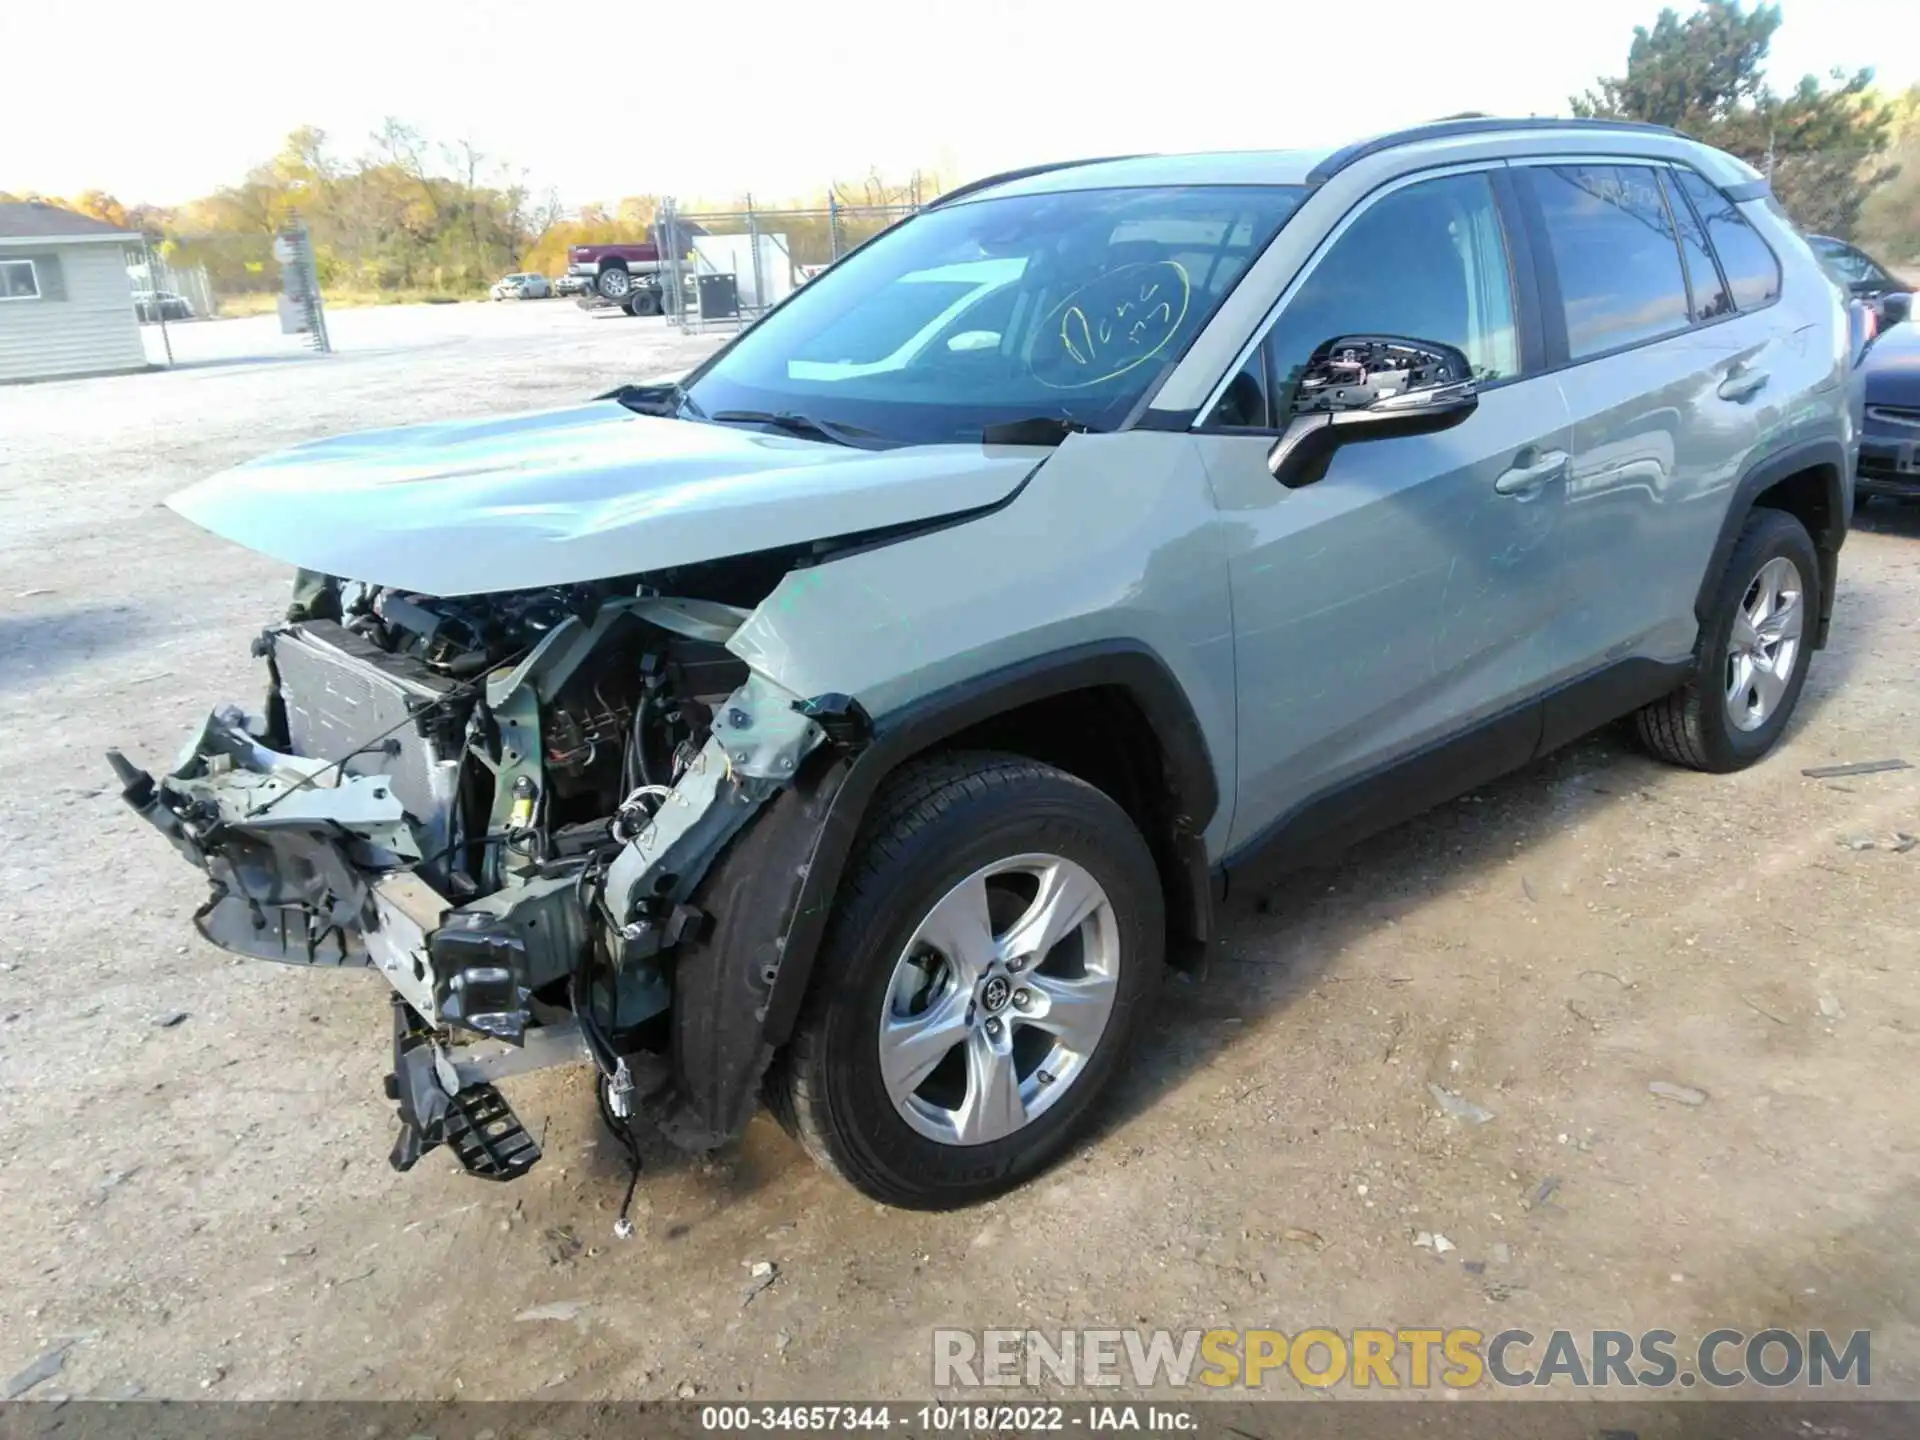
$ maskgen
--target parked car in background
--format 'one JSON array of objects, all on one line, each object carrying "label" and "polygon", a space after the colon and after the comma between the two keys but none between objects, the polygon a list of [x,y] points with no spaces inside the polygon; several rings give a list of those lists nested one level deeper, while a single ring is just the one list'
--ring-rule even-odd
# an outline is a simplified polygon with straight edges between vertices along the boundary
[{"label": "parked car in background", "polygon": [[[1029,1179],[1084,1134],[1152,1016],[1165,963],[1203,974],[1221,911],[1268,895],[1279,877],[1627,715],[1654,757],[1716,774],[1759,763],[1782,737],[1830,624],[1853,499],[1863,389],[1850,306],[1746,163],[1663,128],[1614,122],[1466,119],[1322,149],[1090,161],[1022,170],[962,187],[857,249],[677,383],[627,385],[575,406],[314,441],[201,482],[168,503],[208,531],[300,569],[291,607],[253,641],[269,690],[257,711],[220,706],[160,778],[111,753],[124,798],[212,883],[192,922],[209,942],[265,961],[368,969],[390,985],[397,1169],[443,1144],[474,1175],[514,1179],[542,1150],[493,1082],[550,1064],[592,1064],[603,1114],[639,1164],[635,1120],[698,1152],[738,1136],[762,1097],[819,1161],[876,1200],[929,1209],[969,1204]],[[1719,801],[1777,844],[1795,828],[1736,785]],[[284,1010],[262,985],[255,1014],[265,1075]],[[1338,1158],[1303,1140],[1304,1165]]]},{"label": "parked car in background", "polygon": [[1920,500],[1920,325],[1901,324],[1882,334],[1874,343],[1865,362],[1865,408],[1857,491],[1862,500],[1875,497]]},{"label": "parked car in background", "polygon": [[1872,305],[1883,331],[1911,318],[1912,286],[1898,278],[1889,268],[1850,243],[1828,236],[1808,235],[1807,242],[1829,273],[1855,297]]},{"label": "parked car in background", "polygon": [[178,294],[162,291],[135,291],[133,298],[137,317],[141,323],[153,323],[163,319],[168,321],[183,320],[193,318],[194,312],[190,302]]},{"label": "parked car in background", "polygon": [[567,273],[560,276],[552,282],[553,293],[558,296],[578,296],[593,293],[593,282],[589,276]]},{"label": "parked car in background", "polygon": [[492,287],[491,296],[495,300],[550,298],[554,291],[546,276],[536,273],[515,273],[506,276]]}]

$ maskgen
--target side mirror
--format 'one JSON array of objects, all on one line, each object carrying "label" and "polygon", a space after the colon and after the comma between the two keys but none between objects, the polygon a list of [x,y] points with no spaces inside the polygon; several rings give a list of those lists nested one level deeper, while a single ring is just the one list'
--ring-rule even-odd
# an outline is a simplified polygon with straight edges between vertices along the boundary
[{"label": "side mirror", "polygon": [[1287,488],[1299,488],[1323,477],[1334,453],[1344,444],[1438,432],[1462,423],[1477,407],[1477,392],[1468,358],[1455,346],[1400,337],[1366,335],[1337,337],[1317,348],[1297,378],[1287,427],[1269,452],[1268,469]]},{"label": "side mirror", "polygon": [[1910,292],[1895,291],[1882,295],[1877,303],[1882,330],[1911,319],[1913,296]]}]

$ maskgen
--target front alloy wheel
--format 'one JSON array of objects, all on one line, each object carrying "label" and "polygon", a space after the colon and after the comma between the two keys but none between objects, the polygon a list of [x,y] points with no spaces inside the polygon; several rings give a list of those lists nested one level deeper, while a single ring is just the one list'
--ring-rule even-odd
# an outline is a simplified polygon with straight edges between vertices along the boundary
[{"label": "front alloy wheel", "polygon": [[891,778],[878,797],[846,871],[794,1036],[769,1077],[768,1098],[777,1115],[822,1164],[877,1200],[918,1208],[952,1208],[1004,1191],[1040,1170],[1074,1139],[1115,1071],[1161,968],[1165,942],[1163,898],[1152,854],[1126,812],[1103,792],[1049,765],[998,753],[961,753],[912,762]]},{"label": "front alloy wheel", "polygon": [[1111,900],[1086,868],[1061,856],[1028,853],[986,866],[955,886],[923,920],[895,966],[879,1028],[880,1064],[895,1105],[908,1124],[925,1137],[948,1145],[980,1145],[1003,1139],[1045,1114],[1082,1076],[1111,1018],[1121,961],[1118,928]]}]

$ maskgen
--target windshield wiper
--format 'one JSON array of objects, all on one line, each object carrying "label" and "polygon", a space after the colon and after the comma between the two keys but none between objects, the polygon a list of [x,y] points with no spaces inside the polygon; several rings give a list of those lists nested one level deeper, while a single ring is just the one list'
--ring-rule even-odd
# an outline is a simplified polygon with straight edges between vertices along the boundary
[{"label": "windshield wiper", "polygon": [[1067,417],[1042,415],[991,424],[983,427],[980,438],[984,445],[1057,446],[1073,434],[1095,433],[1092,427]]},{"label": "windshield wiper", "polygon": [[648,385],[624,385],[596,398],[602,400],[614,400],[637,413],[668,418],[680,418],[684,413],[700,420],[705,416],[678,382]]},{"label": "windshield wiper", "polygon": [[716,423],[748,423],[765,425],[796,436],[821,439],[834,443],[863,448],[882,438],[877,432],[841,422],[817,419],[789,411],[775,412],[751,410],[723,410],[706,417]]}]

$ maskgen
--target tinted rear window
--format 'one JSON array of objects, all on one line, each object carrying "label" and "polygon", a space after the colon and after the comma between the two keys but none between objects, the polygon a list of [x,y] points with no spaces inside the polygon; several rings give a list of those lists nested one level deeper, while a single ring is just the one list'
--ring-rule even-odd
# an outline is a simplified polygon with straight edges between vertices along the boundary
[{"label": "tinted rear window", "polygon": [[1732,201],[1691,170],[1678,169],[1674,172],[1680,187],[1700,214],[1726,276],[1736,305],[1743,310],[1766,304],[1779,296],[1781,275],[1777,258]]},{"label": "tinted rear window", "polygon": [[1570,357],[1576,360],[1684,329],[1689,323],[1689,296],[1674,232],[1654,169],[1637,165],[1522,166],[1520,172],[1537,198],[1562,298]]}]

